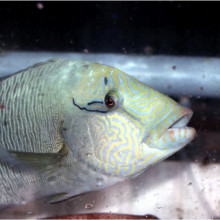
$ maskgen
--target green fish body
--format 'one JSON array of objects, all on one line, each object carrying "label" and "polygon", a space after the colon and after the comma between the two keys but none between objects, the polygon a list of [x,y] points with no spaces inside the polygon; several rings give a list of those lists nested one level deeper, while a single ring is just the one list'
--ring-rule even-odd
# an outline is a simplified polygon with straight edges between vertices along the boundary
[{"label": "green fish body", "polygon": [[84,61],[51,60],[47,62],[34,65],[7,78],[0,82],[0,208],[10,205],[16,205],[40,198],[45,197],[48,202],[57,202],[90,191],[99,190],[129,178],[135,177],[148,168],[171,155],[183,147],[192,140],[195,134],[195,130],[186,126],[192,115],[192,111],[179,105],[175,101],[145,85],[123,72],[112,67]]}]

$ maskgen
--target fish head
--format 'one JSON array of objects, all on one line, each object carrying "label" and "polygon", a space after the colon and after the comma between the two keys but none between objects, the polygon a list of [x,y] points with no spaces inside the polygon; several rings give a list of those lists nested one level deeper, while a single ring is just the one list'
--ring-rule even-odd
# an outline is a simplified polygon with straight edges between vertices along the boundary
[{"label": "fish head", "polygon": [[73,96],[73,104],[79,112],[83,113],[83,118],[80,119],[84,125],[85,142],[78,152],[80,152],[77,156],[84,154],[85,161],[97,170],[110,176],[129,177],[135,176],[148,168],[170,156],[188,144],[195,137],[195,129],[186,126],[193,114],[190,109],[183,107],[167,96],[153,89],[121,71],[112,67],[90,63],[85,64],[78,69],[82,68],[84,73],[77,83],[77,91]]}]

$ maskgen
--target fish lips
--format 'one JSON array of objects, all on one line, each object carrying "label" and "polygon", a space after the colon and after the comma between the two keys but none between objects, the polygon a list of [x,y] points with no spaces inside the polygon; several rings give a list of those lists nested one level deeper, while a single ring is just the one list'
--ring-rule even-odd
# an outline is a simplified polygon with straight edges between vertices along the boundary
[{"label": "fish lips", "polygon": [[154,131],[149,138],[149,139],[145,137],[143,140],[143,144],[147,145],[147,146],[155,151],[159,150],[161,152],[168,154],[172,154],[172,152],[175,152],[183,147],[189,143],[195,136],[196,132],[194,128],[190,127],[187,126],[187,125],[191,118],[193,114],[192,110],[188,109],[190,108],[183,107],[177,104],[169,114],[162,120],[160,122],[154,129],[153,131]]},{"label": "fish lips", "polygon": [[191,118],[193,114],[193,111],[188,108],[177,105],[175,110],[175,107],[173,111],[168,116],[169,120],[170,118],[169,123],[165,123],[166,125],[165,129],[161,136],[155,144],[157,144],[157,148],[164,150],[171,153],[171,152],[175,152],[180,149],[186,145],[192,140],[194,139],[196,132],[195,128],[189,127],[187,125]]},{"label": "fish lips", "polygon": [[196,132],[195,128],[189,127],[187,125],[191,118],[193,114],[193,111],[190,109],[185,107],[181,107],[182,109],[182,111],[179,118],[170,125],[167,130],[170,131],[171,131],[171,128],[175,133],[175,131],[179,134],[176,136],[178,136],[186,141],[188,142],[186,144],[190,142],[190,141],[194,139]]},{"label": "fish lips", "polygon": [[182,110],[178,119],[171,124],[168,128],[168,129],[171,128],[182,128],[186,127],[186,126],[190,120],[193,114],[193,111],[190,109],[185,107],[181,107],[182,109]]}]

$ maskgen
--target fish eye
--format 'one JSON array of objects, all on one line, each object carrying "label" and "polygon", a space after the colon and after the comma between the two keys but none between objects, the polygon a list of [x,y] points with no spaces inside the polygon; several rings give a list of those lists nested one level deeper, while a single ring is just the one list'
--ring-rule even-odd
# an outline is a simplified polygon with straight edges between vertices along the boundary
[{"label": "fish eye", "polygon": [[115,106],[115,102],[108,94],[105,98],[105,105],[109,108],[113,108]]},{"label": "fish eye", "polygon": [[115,109],[119,107],[122,101],[122,97],[120,93],[119,92],[115,90],[112,90],[108,92],[105,97],[104,102],[107,108],[111,109]]}]

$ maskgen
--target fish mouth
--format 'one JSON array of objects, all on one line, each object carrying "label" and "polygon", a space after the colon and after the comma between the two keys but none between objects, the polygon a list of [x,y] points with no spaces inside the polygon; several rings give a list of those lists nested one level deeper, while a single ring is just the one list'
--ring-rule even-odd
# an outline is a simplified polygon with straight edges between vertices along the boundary
[{"label": "fish mouth", "polygon": [[165,159],[178,151],[188,144],[195,136],[196,132],[194,128],[188,127],[187,124],[190,120],[193,114],[193,113],[190,109],[183,107],[177,104],[164,118],[159,124],[155,127],[151,136],[142,143],[142,157],[148,159],[145,159],[147,165],[151,166]]},{"label": "fish mouth", "polygon": [[190,120],[193,114],[192,110],[189,109],[184,107],[181,113],[179,118],[171,124],[170,125],[167,129],[176,128],[185,128]]},{"label": "fish mouth", "polygon": [[169,143],[172,147],[175,143],[176,148],[179,148],[186,145],[188,143],[194,138],[196,132],[194,128],[188,127],[187,125],[191,118],[193,114],[193,111],[187,108],[183,107],[179,105],[176,105],[174,109],[162,120],[160,122],[155,128],[153,133],[150,134],[150,136],[145,136],[142,143],[146,144],[147,145],[151,148],[163,149],[163,146],[167,145],[167,148]]},{"label": "fish mouth", "polygon": [[180,149],[189,143],[195,136],[196,132],[194,128],[190,127],[187,126],[187,125],[191,118],[193,114],[193,111],[187,108],[179,106],[175,106],[178,108],[176,108],[177,112],[171,112],[168,118],[169,122],[166,127],[162,130],[160,131],[162,132],[160,137],[157,142],[157,147],[162,150],[167,149],[169,149],[170,153],[176,151]]}]

